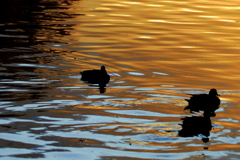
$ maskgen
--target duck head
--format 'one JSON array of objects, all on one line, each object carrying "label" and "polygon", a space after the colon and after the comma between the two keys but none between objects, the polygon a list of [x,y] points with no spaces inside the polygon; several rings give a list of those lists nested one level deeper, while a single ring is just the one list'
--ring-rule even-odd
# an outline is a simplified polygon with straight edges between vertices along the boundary
[{"label": "duck head", "polygon": [[105,65],[101,66],[101,71],[105,71],[105,66],[103,66]]},{"label": "duck head", "polygon": [[107,73],[107,72],[104,65],[102,65],[100,71],[103,73]]},{"label": "duck head", "polygon": [[217,92],[217,90],[216,89],[212,89],[209,91],[209,95],[212,96],[220,96]]}]

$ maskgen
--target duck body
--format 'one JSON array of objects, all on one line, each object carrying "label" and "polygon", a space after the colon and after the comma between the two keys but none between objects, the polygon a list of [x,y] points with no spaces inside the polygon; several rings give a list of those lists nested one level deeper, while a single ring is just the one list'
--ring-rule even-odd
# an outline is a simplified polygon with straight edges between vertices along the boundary
[{"label": "duck body", "polygon": [[81,80],[83,81],[87,81],[85,82],[93,84],[98,84],[102,86],[107,84],[108,82],[109,84],[110,78],[110,77],[107,72],[105,68],[105,66],[102,66],[100,70],[88,70],[81,72],[80,72],[82,76]]},{"label": "duck body", "polygon": [[189,98],[191,99],[186,99],[186,101],[190,104],[183,110],[190,109],[191,114],[194,110],[196,112],[203,111],[205,112],[203,113],[207,115],[205,116],[214,115],[215,110],[219,108],[220,103],[220,99],[217,97],[219,96],[216,89],[211,89],[209,92],[209,94],[205,94],[191,95],[193,96]]}]

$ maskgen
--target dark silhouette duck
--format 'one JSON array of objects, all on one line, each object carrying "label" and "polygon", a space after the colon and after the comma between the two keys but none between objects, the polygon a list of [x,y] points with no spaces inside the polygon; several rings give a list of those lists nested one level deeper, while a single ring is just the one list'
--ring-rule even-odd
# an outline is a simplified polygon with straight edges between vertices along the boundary
[{"label": "dark silhouette duck", "polygon": [[106,89],[105,88],[107,83],[109,83],[110,79],[110,77],[107,72],[105,68],[105,66],[101,66],[101,69],[99,70],[93,69],[95,70],[88,70],[81,72],[80,72],[82,76],[81,80],[86,82],[90,84],[97,84],[99,85],[100,93],[104,93]]},{"label": "dark silhouette duck", "polygon": [[204,142],[208,142],[209,140],[208,136],[209,137],[211,129],[212,129],[212,125],[211,120],[209,116],[199,117],[195,117],[196,116],[192,117],[187,117],[180,119],[183,120],[183,123],[181,124],[182,128],[179,132],[178,135],[182,137],[187,137],[202,136],[202,141]]},{"label": "dark silhouette duck", "polygon": [[209,94],[205,94],[191,95],[193,96],[189,98],[191,99],[187,99],[185,100],[189,102],[188,106],[183,110],[190,109],[190,113],[195,112],[204,111],[204,116],[215,116],[215,110],[219,108],[220,103],[220,99],[217,97],[219,96],[216,89],[211,89],[209,92]]}]

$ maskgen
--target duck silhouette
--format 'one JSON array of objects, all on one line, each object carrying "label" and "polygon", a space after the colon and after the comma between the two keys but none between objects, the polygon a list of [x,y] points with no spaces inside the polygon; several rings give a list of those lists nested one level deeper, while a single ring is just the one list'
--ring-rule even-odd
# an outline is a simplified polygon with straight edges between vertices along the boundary
[{"label": "duck silhouette", "polygon": [[95,70],[97,69],[92,70],[88,70],[81,72],[80,72],[82,76],[81,80],[86,82],[90,84],[97,84],[99,85],[100,93],[104,93],[106,90],[105,88],[107,83],[109,83],[110,79],[110,77],[107,72],[104,65],[102,66],[101,66],[100,70]]},{"label": "duck silhouette", "polygon": [[211,129],[212,129],[212,125],[211,121],[210,116],[199,117],[193,116],[195,117],[188,117],[182,118],[183,122],[181,125],[182,126],[182,130],[179,131],[178,135],[182,137],[190,137],[202,135],[202,141],[206,143],[206,142],[210,141],[209,140],[208,136],[209,137]]},{"label": "duck silhouette", "polygon": [[219,108],[220,103],[220,99],[218,98],[219,94],[218,94],[216,89],[211,89],[209,92],[209,94],[205,94],[191,95],[193,96],[189,98],[191,99],[185,99],[188,103],[188,105],[184,110],[190,109],[190,113],[202,111],[204,111],[204,116],[208,117],[209,116],[215,117],[215,110]]}]

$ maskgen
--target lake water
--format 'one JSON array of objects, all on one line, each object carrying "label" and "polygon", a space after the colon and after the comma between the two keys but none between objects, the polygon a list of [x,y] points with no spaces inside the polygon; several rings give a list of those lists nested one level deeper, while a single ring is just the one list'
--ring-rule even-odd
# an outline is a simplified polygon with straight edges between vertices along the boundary
[{"label": "lake water", "polygon": [[[132,1],[122,0],[38,0],[34,1],[22,0],[0,1],[0,65],[0,159],[5,160],[23,159],[74,160],[80,159],[89,160],[100,159],[104,160],[111,159],[119,160],[126,159],[240,159],[240,153],[240,66],[240,33],[240,2],[230,0],[226,1],[208,0],[186,0],[182,1],[174,0],[147,0]],[[184,118],[188,116],[190,121],[194,121],[193,116],[200,118],[200,123],[196,122],[192,129],[204,123],[201,119],[201,113],[192,114],[183,109],[188,105],[187,100],[191,94],[208,93],[211,88],[216,88],[220,94],[221,104],[215,117],[211,117],[211,129],[208,137],[200,134],[193,136],[179,137]],[[112,80],[107,84],[105,93],[101,94],[97,85],[89,85],[81,81],[80,71],[92,69],[99,69],[104,64]],[[204,141],[207,137],[209,142]]]}]

